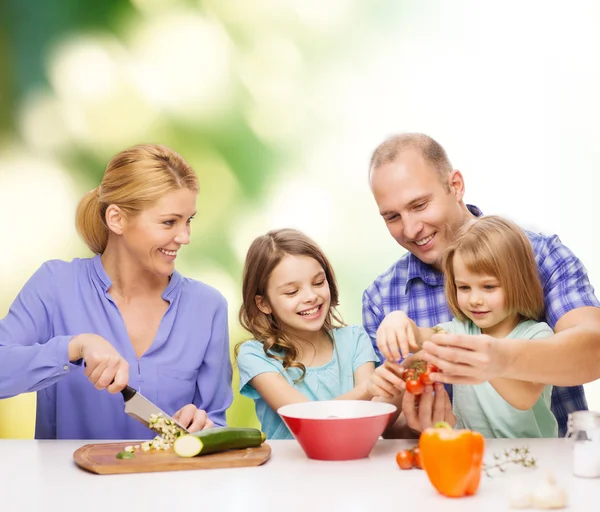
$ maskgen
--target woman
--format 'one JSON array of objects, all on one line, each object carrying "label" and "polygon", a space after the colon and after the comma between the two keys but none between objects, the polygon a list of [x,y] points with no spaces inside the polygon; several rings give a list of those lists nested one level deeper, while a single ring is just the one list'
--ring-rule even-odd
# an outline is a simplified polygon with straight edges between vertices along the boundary
[{"label": "woman", "polygon": [[124,413],[124,401],[119,391],[129,384],[193,432],[225,423],[225,412],[232,400],[226,301],[219,292],[205,284],[182,276],[173,268],[178,250],[190,242],[190,223],[196,211],[198,180],[190,166],[177,154],[164,146],[140,145],[121,152],[109,162],[100,186],[85,195],[78,206],[76,222],[79,233],[96,257],[68,262],[56,260],[45,262],[25,285],[0,324],[0,399],[37,390],[36,439],[142,439],[152,437],[151,431]]}]

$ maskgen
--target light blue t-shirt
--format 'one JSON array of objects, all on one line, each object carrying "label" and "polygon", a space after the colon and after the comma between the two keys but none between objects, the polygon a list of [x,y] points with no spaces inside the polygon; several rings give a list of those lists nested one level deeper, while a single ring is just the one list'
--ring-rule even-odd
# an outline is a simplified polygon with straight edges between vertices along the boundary
[{"label": "light blue t-shirt", "polygon": [[[538,400],[530,410],[518,410],[505,401],[490,383],[486,382],[478,385],[453,385],[453,411],[457,419],[456,428],[465,428],[480,432],[485,438],[536,438],[557,437],[558,433],[557,421],[551,410],[551,400],[552,386],[547,384]],[[510,339],[539,339],[553,336],[553,331],[546,323],[527,320],[519,323],[506,338],[506,342],[510,344]],[[441,328],[450,333],[474,335],[482,334],[480,328],[470,321],[464,322],[454,319],[450,322],[439,324]]]},{"label": "light blue t-shirt", "polygon": [[254,400],[257,416],[268,439],[293,439],[292,435],[276,411],[272,410],[259,394],[249,383],[256,376],[265,373],[280,373],[288,383],[305,395],[310,401],[331,400],[354,389],[354,370],[368,362],[379,362],[366,331],[360,326],[348,326],[333,330],[334,346],[332,359],[326,365],[315,367],[307,367],[304,379],[300,382],[293,382],[301,376],[301,369],[291,368],[284,372],[282,362],[268,357],[264,351],[263,344],[257,341],[249,341],[241,345],[237,359],[240,375],[240,393]]}]

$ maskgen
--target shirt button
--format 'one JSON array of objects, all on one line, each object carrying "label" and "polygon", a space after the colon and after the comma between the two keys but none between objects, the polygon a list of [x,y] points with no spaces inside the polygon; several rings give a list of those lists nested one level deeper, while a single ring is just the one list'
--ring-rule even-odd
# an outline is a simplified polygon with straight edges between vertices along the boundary
[{"label": "shirt button", "polygon": [[64,365],[63,368],[64,371],[66,371],[70,368],[69,367],[68,365]]}]

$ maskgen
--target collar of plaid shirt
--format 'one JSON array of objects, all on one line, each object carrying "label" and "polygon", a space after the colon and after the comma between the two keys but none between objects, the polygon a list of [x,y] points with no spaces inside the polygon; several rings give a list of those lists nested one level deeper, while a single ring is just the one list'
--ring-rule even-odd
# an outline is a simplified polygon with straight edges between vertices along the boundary
[{"label": "collar of plaid shirt", "polygon": [[[427,284],[431,286],[436,286],[443,285],[444,281],[443,273],[439,271],[430,265],[424,263],[410,252],[408,256],[407,276],[404,293],[408,293],[408,287],[411,280],[419,278],[421,279]],[[476,206],[467,204],[466,206],[471,213],[477,217],[479,217],[483,215],[482,211]]]}]

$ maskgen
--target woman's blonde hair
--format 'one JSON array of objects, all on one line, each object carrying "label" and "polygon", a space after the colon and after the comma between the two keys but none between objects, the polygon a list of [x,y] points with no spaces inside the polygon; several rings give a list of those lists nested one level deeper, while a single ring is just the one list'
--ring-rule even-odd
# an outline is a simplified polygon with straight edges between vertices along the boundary
[{"label": "woman's blonde hair", "polygon": [[103,254],[108,242],[109,230],[106,224],[105,214],[109,205],[113,204],[119,207],[127,216],[134,216],[144,209],[150,206],[166,193],[184,188],[197,192],[199,188],[198,179],[193,170],[179,154],[162,145],[149,144],[134,146],[119,153],[111,159],[106,168],[100,185],[84,195],[76,209],[76,230],[94,254]]},{"label": "woman's blonde hair", "polygon": [[538,321],[542,316],[544,309],[544,296],[531,243],[524,231],[514,223],[497,216],[482,216],[470,222],[460,230],[454,242],[447,248],[443,262],[443,269],[445,276],[445,291],[448,304],[454,316],[463,321],[468,320],[458,306],[454,267],[454,256],[459,254],[468,270],[474,273],[490,275],[498,279],[504,291],[506,308],[510,311],[518,313],[524,318]]},{"label": "woman's blonde hair", "polygon": [[[315,259],[324,270],[331,295],[330,308],[326,315],[323,330],[328,333],[335,327],[344,326],[343,322],[336,309],[339,302],[339,295],[335,275],[330,263],[318,245],[302,232],[292,229],[281,229],[272,231],[255,239],[248,250],[243,273],[242,292],[243,301],[239,314],[240,323],[255,339],[263,344],[264,351],[267,357],[281,361],[285,369],[292,367],[299,368],[302,373],[300,380],[304,377],[306,370],[305,366],[296,360],[298,351],[293,340],[285,331],[275,315],[263,313],[256,304],[256,297],[260,296],[268,299],[266,294],[268,281],[274,269],[286,255],[305,256]],[[237,357],[241,343],[236,346],[235,352]]]}]

